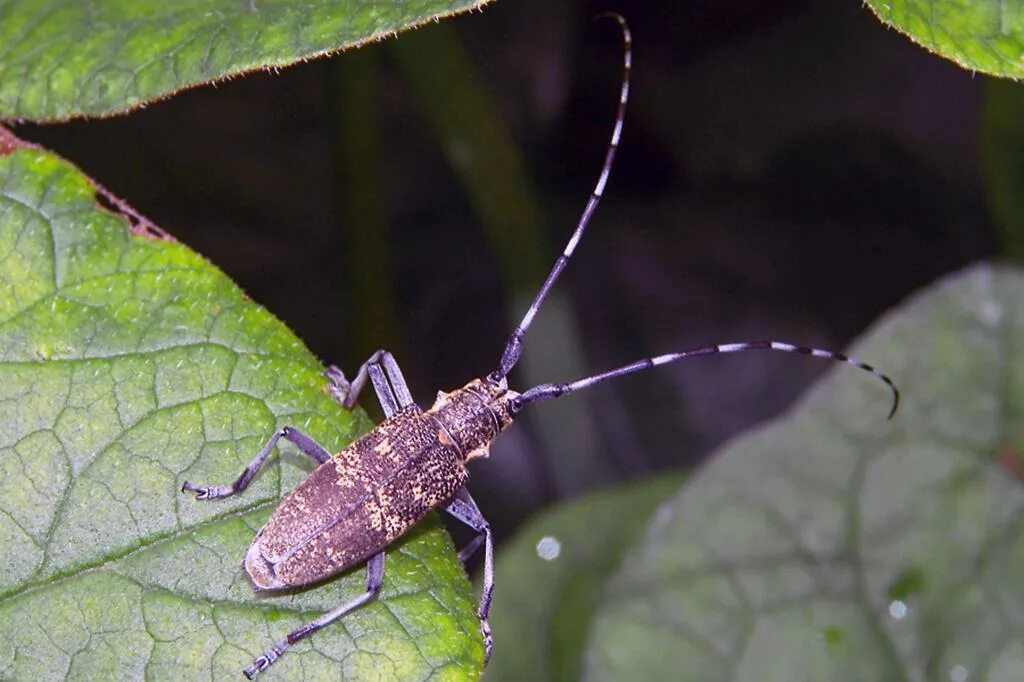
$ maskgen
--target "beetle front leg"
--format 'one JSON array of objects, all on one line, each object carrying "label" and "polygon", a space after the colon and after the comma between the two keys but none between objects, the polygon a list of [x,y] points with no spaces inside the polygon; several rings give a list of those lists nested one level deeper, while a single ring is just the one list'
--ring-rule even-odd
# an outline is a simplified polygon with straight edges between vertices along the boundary
[{"label": "beetle front leg", "polygon": [[246,677],[251,679],[257,674],[265,670],[279,658],[289,646],[305,638],[329,624],[370,601],[378,595],[382,585],[385,565],[385,552],[380,552],[367,562],[366,590],[363,594],[286,635],[285,639],[273,646],[243,671]]},{"label": "beetle front leg", "polygon": [[323,374],[331,382],[330,393],[345,409],[352,409],[368,380],[371,382],[386,416],[390,417],[393,412],[414,403],[403,375],[397,363],[391,353],[381,348],[372,354],[360,367],[354,379],[350,383],[346,378],[343,371],[333,364]]},{"label": "beetle front leg", "polygon": [[[491,528],[467,490],[462,487],[445,509],[452,516],[468,526],[483,537],[485,552],[483,571],[483,586],[477,612],[484,644],[486,665],[490,658],[493,647],[493,640],[488,619],[494,584],[493,559],[493,544]],[[471,554],[479,545],[478,540],[474,540],[460,554],[460,559],[468,559]]]},{"label": "beetle front leg", "polygon": [[197,486],[187,481],[182,485],[182,492],[196,492],[196,499],[202,500],[222,498],[237,494],[245,490],[263,465],[280,438],[284,438],[317,463],[321,464],[330,459],[330,453],[308,436],[289,426],[285,426],[271,437],[264,447],[245,468],[235,482],[228,486]]}]

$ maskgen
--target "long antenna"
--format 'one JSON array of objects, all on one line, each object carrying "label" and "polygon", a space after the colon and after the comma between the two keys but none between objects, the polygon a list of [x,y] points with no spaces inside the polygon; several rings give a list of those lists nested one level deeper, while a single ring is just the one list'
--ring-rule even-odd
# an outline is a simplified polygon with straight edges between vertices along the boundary
[{"label": "long antenna", "polygon": [[600,175],[574,231],[563,252],[558,258],[548,276],[519,324],[509,337],[503,352],[499,367],[489,378],[494,381],[499,381],[508,375],[518,361],[522,351],[522,341],[540,307],[569,261],[602,197],[620,140],[629,92],[632,42],[631,33],[627,23],[622,16],[612,13],[600,14],[597,18],[611,18],[618,22],[623,34],[624,62],[622,83],[614,127]]},{"label": "long antenna", "polygon": [[[630,87],[632,39],[628,24],[620,14],[601,14],[598,18],[612,18],[619,24],[623,35],[624,58],[623,75],[614,127],[599,178],[588,200],[575,230],[520,323],[509,337],[503,352],[499,368],[487,377],[493,381],[499,381],[508,375],[520,358],[523,339],[540,307],[572,256],[602,197],[620,140]],[[765,350],[808,355],[850,365],[870,373],[887,385],[892,390],[893,400],[888,418],[893,418],[900,401],[900,394],[894,382],[885,374],[867,364],[837,352],[776,341],[755,341],[712,345],[644,359],[600,374],[561,384],[544,383],[527,390],[513,400],[513,405],[516,410],[531,402],[553,399],[611,379],[629,375],[650,368],[689,358],[714,354]]]},{"label": "long antenna", "polygon": [[888,418],[892,418],[898,408],[900,397],[898,389],[890,378],[870,365],[836,352],[775,341],[755,341],[704,346],[678,353],[669,354],[648,358],[596,375],[571,382],[559,384],[545,383],[527,390],[514,400],[514,404],[517,409],[530,402],[552,399],[589,387],[604,381],[624,376],[653,367],[689,358],[721,353],[742,352],[756,350],[767,350],[808,355],[851,365],[870,373],[888,385],[893,394],[893,402]]}]

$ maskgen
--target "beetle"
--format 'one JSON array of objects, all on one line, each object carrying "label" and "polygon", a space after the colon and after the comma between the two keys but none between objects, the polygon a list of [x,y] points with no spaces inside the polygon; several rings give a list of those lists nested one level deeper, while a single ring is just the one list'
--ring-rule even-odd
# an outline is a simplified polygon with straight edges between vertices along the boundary
[{"label": "beetle", "polygon": [[468,461],[488,455],[491,442],[511,424],[523,407],[533,402],[557,398],[611,379],[688,358],[712,354],[764,350],[804,354],[849,364],[873,374],[888,385],[893,395],[890,419],[899,405],[899,392],[891,378],[869,365],[836,352],[775,341],[762,341],[718,344],[643,359],[615,369],[567,383],[543,383],[520,393],[508,387],[507,377],[520,357],[524,338],[537,312],[572,256],[604,192],[620,139],[629,92],[632,42],[629,27],[620,15],[607,15],[618,22],[624,39],[623,75],[613,131],[598,179],[573,233],[524,316],[507,341],[496,370],[451,392],[439,392],[433,405],[424,412],[414,402],[398,364],[389,352],[379,349],[360,368],[352,382],[334,365],[325,372],[333,396],[349,410],[369,380],[386,417],[379,426],[334,455],[290,425],[278,430],[230,486],[199,486],[186,481],[181,491],[195,493],[197,499],[210,500],[238,494],[246,488],[283,437],[319,465],[282,502],[255,537],[245,557],[244,569],[257,589],[270,591],[298,588],[314,584],[366,562],[366,592],[286,635],[242,672],[250,678],[269,667],[290,646],[375,598],[382,587],[386,548],[435,508],[442,508],[477,534],[458,556],[464,563],[483,543],[484,551],[482,590],[477,610],[487,663],[494,648],[488,620],[494,585],[491,527],[466,489]]}]

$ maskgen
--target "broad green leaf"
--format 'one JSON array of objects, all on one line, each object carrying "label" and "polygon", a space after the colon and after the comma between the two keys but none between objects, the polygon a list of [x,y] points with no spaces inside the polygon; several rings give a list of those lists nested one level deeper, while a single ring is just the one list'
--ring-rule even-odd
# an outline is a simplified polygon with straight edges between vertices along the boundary
[{"label": "broad green leaf", "polygon": [[[99,206],[96,188],[75,168],[45,151],[23,145],[0,127],[0,461],[0,541],[5,557],[0,574],[0,679],[223,679],[237,677],[243,667],[292,628],[364,591],[365,574],[360,568],[314,589],[283,595],[257,595],[240,566],[249,543],[280,497],[310,471],[308,461],[288,445],[240,497],[202,503],[180,492],[182,481],[230,482],[275,429],[289,423],[303,429],[328,448],[337,449],[370,426],[364,415],[345,412],[327,394],[320,364],[290,331],[194,252]],[[389,551],[382,598],[296,646],[268,671],[266,679],[476,679],[483,661],[473,593],[445,532],[433,517]]]},{"label": "broad green leaf", "polygon": [[186,88],[259,69],[272,69],[383,38],[440,17],[482,6],[487,0],[396,0],[392,2],[368,2],[364,0],[315,0],[307,3],[288,0],[176,0],[172,2],[148,0],[0,0],[0,118],[50,120],[82,115],[106,115],[122,112]]},{"label": "broad green leaf", "polygon": [[979,148],[984,176],[984,189],[990,214],[1001,240],[1004,254],[1018,263],[1024,262],[1024,194],[1021,190],[1024,186],[1024,86],[1014,82],[991,80],[985,84],[985,96],[980,125]]},{"label": "broad green leaf", "polygon": [[[501,551],[495,568],[501,589],[492,609],[491,623],[497,645],[486,675],[488,682],[564,680],[568,682],[580,679],[581,656],[592,616],[600,602],[605,583],[619,565],[630,560],[627,549],[634,544],[658,506],[682,484],[682,475],[670,474],[661,477],[590,495],[542,514],[523,528]],[[559,543],[558,557],[541,558],[540,541]]]},{"label": "broad green leaf", "polygon": [[1015,79],[1024,76],[1024,4],[1000,0],[866,0],[867,5],[883,23],[903,33],[916,43],[966,69]]},{"label": "broad green leaf", "polygon": [[1024,574],[1024,493],[1020,479],[1024,432],[1024,273],[984,264],[941,281],[885,318],[853,352],[890,372],[903,389],[903,406],[890,422],[885,388],[847,368],[839,368],[816,386],[791,413],[727,447],[687,481],[670,506],[662,509],[612,583],[593,626],[584,671],[590,680],[648,679],[758,681],[1019,680],[1024,666]]}]

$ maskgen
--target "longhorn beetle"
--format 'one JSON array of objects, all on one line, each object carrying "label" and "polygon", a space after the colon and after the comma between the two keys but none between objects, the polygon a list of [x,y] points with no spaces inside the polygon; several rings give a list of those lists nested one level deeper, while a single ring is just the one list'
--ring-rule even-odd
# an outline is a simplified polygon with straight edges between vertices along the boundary
[{"label": "longhorn beetle", "polygon": [[623,74],[614,127],[599,178],[572,235],[518,326],[509,337],[496,370],[451,392],[439,392],[430,410],[422,411],[414,402],[396,361],[388,351],[378,350],[361,367],[351,383],[334,365],[326,371],[331,393],[347,410],[353,407],[368,378],[387,417],[378,427],[334,455],[290,425],[278,430],[230,486],[200,486],[185,482],[181,490],[194,492],[201,501],[239,494],[247,487],[282,437],[320,465],[286,497],[250,545],[243,566],[258,590],[281,590],[314,584],[366,561],[366,593],[293,631],[243,670],[249,678],[268,668],[290,646],[375,598],[383,585],[386,548],[438,506],[478,534],[458,555],[463,563],[484,544],[483,587],[477,610],[487,663],[493,647],[488,618],[494,584],[492,530],[465,487],[468,477],[465,466],[469,460],[488,456],[490,445],[528,403],[556,398],[610,379],[691,357],[754,350],[769,350],[802,354],[846,363],[873,374],[890,387],[893,397],[890,419],[899,404],[899,392],[889,377],[868,365],[839,353],[775,341],[716,344],[644,359],[606,372],[567,383],[544,383],[520,393],[508,388],[506,378],[519,359],[525,335],[541,305],[572,256],[602,196],[620,139],[629,90],[631,66],[631,33],[623,17],[612,14],[622,29],[624,48]]}]

